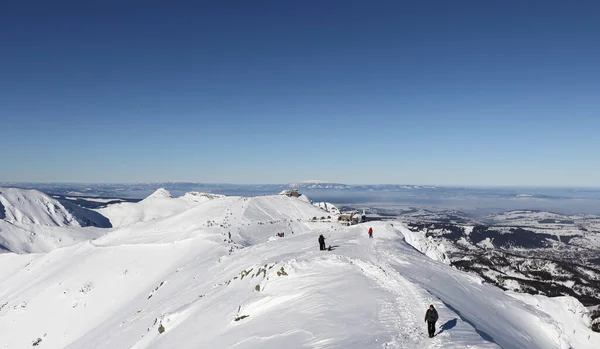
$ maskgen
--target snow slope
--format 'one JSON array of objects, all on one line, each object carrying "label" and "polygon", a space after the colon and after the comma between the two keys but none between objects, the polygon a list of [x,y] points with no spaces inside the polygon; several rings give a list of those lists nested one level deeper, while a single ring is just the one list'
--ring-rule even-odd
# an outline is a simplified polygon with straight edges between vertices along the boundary
[{"label": "snow slope", "polygon": [[[98,239],[54,250],[44,254],[0,254],[0,349],[29,348],[34,342],[41,348],[237,348],[500,348],[595,348],[600,336],[580,326],[574,334],[562,323],[565,310],[559,307],[547,312],[485,283],[481,279],[428,258],[405,242],[401,223],[369,222],[375,231],[375,239],[366,238],[366,226],[343,227],[331,222],[311,222],[310,218],[323,211],[302,200],[279,196],[253,198],[227,197],[215,198],[167,216],[112,230]],[[423,318],[429,304],[434,304],[439,311],[438,334],[434,339],[427,338]],[[318,234],[325,234],[332,251],[318,251],[317,244]],[[276,233],[285,231],[285,238],[274,237]]]}]

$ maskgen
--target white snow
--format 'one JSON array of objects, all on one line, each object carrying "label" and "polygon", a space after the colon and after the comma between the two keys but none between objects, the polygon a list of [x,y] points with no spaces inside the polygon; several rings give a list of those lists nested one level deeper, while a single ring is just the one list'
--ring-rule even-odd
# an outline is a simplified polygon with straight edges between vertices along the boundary
[{"label": "white snow", "polygon": [[[348,349],[379,348],[596,348],[600,335],[586,329],[584,315],[577,313],[580,305],[576,300],[555,301],[541,296],[538,307],[483,282],[480,277],[465,273],[427,257],[407,243],[406,239],[426,247],[426,241],[413,235],[400,223],[371,222],[345,228],[335,223],[309,221],[322,210],[302,200],[283,196],[244,197],[218,197],[201,202],[193,202],[158,194],[144,200],[138,206],[112,205],[110,213],[124,223],[128,213],[137,215],[130,225],[108,230],[101,237],[41,254],[0,254],[0,348],[29,348],[37,341],[40,348],[122,348],[127,349],[166,348],[344,348]],[[427,338],[424,314],[429,304],[435,305],[440,316],[436,338]],[[317,239],[322,233],[334,250],[319,252]],[[374,230],[374,239],[368,239],[366,232],[370,225]],[[273,238],[277,232],[286,232],[284,238]],[[85,229],[76,227],[55,227],[54,229]],[[577,315],[565,314],[574,309]]]}]

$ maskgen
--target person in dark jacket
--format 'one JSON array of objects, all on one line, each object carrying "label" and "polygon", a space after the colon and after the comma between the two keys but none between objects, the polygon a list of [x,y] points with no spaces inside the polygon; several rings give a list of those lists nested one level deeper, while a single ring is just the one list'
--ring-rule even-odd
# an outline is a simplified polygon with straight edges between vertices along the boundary
[{"label": "person in dark jacket", "polygon": [[319,237],[318,242],[319,240],[320,250],[326,250],[325,239],[325,237],[321,234]]},{"label": "person in dark jacket", "polygon": [[435,331],[435,323],[436,323],[438,319],[438,315],[437,311],[432,304],[430,306],[425,315],[425,322],[427,322],[428,326],[428,330],[429,336],[430,338],[434,337]]}]

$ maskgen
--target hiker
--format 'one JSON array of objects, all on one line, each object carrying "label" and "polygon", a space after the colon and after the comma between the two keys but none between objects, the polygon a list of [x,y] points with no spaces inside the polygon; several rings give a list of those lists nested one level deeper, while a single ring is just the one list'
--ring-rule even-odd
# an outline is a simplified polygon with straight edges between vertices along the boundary
[{"label": "hiker", "polygon": [[434,337],[435,331],[435,324],[438,319],[438,315],[437,311],[432,304],[427,311],[425,316],[425,320],[428,324],[428,328],[429,338],[430,338]]},{"label": "hiker", "polygon": [[370,227],[368,232],[369,238],[372,238],[373,236],[373,231],[372,227]]},{"label": "hiker", "polygon": [[318,242],[319,240],[320,250],[326,250],[325,239],[325,237],[321,234],[319,237]]}]

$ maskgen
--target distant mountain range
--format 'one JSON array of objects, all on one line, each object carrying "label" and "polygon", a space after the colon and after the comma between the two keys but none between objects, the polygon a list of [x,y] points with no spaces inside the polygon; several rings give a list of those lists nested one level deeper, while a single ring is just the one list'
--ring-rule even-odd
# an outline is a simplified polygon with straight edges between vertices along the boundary
[{"label": "distant mountain range", "polygon": [[458,196],[497,197],[513,198],[522,200],[535,199],[572,198],[595,198],[600,199],[600,188],[569,188],[549,187],[545,188],[533,187],[465,187],[398,184],[348,184],[315,180],[285,184],[242,184],[179,182],[89,184],[73,183],[28,183],[0,182],[0,186],[28,189],[36,189],[57,194],[102,196],[143,198],[160,188],[164,188],[172,192],[207,191],[221,192],[244,191],[251,193],[272,194],[291,188],[313,190],[364,191],[376,191],[421,192],[425,194],[437,193],[450,194]]},{"label": "distant mountain range", "polygon": [[340,183],[326,182],[327,181],[308,180],[310,181],[305,181],[297,183],[293,183],[289,184],[289,188],[301,189],[299,188],[306,189],[331,189],[342,190],[351,189],[352,187],[348,185]]}]

